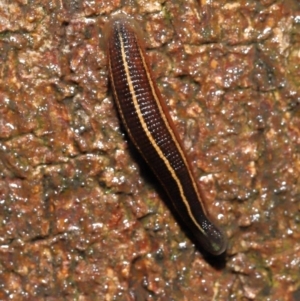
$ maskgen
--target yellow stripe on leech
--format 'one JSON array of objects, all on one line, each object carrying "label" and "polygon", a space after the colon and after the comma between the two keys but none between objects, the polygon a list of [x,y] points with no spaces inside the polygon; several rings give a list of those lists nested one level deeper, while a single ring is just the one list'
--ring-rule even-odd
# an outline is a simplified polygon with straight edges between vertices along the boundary
[{"label": "yellow stripe on leech", "polygon": [[[171,174],[177,185],[180,193],[181,198],[185,205],[189,215],[191,219],[200,231],[206,236],[206,233],[196,220],[192,212],[187,199],[186,198],[180,181],[170,163],[163,153],[159,146],[157,144],[154,138],[149,130],[141,112],[137,99],[131,78],[124,48],[124,44],[122,36],[119,31],[119,39],[121,47],[121,52],[123,64],[127,80],[128,85],[132,98],[133,103],[138,117],[144,131],[147,137],[150,141],[159,156],[163,161]],[[161,116],[180,154],[183,159],[186,166],[188,170],[196,192],[198,196],[198,192],[195,188],[195,184],[184,155],[182,150],[175,137],[167,121],[159,102],[159,100],[155,92],[154,86],[142,52],[138,46],[143,63],[148,79],[153,96],[159,108]],[[199,196],[199,201],[201,200]]]},{"label": "yellow stripe on leech", "polygon": [[190,168],[180,144],[178,142],[176,136],[175,136],[171,127],[166,117],[165,116],[164,111],[162,107],[159,99],[156,93],[154,86],[147,64],[143,55],[143,53],[139,47],[140,56],[141,56],[143,63],[144,69],[145,69],[148,80],[152,93],[160,112],[160,116],[161,116],[168,131],[171,136],[174,143],[175,143],[176,147],[180,154],[182,159],[184,162],[185,166],[188,171],[194,189],[197,195],[199,202],[201,203],[203,212],[207,215],[207,213],[205,209],[205,207],[202,203],[202,200],[198,192],[198,188],[196,183],[195,183],[193,175],[190,169]]}]

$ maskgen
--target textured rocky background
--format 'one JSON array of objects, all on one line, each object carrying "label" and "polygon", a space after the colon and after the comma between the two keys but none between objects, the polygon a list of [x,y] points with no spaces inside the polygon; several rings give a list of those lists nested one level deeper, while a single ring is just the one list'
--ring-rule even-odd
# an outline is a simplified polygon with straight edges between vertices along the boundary
[{"label": "textured rocky background", "polygon": [[[0,300],[200,300],[266,300],[287,301],[300,300],[300,67],[300,4],[297,0],[277,1],[268,0],[254,1],[128,0],[85,1],[77,0],[1,1],[0,7]],[[148,54],[160,89],[166,100],[205,194],[209,210],[227,234],[229,242],[227,253],[219,258],[210,257],[194,246],[163,202],[165,195],[129,142],[118,119],[108,82],[104,35],[104,28],[111,14],[124,11],[138,21],[144,36]]]}]

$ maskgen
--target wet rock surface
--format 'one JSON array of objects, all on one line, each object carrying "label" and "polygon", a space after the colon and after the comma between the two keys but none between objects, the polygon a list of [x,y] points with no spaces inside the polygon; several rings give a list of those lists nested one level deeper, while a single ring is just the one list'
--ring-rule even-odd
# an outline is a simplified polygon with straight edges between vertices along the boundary
[{"label": "wet rock surface", "polygon": [[[0,296],[2,300],[299,300],[300,296],[300,201],[300,129],[300,4],[296,1],[191,1],[187,0],[145,1],[20,1],[0,2]],[[178,224],[164,202],[165,196],[155,179],[130,143],[119,120],[108,81],[104,31],[111,13],[126,12],[140,24],[153,72],[186,148],[206,198],[207,208],[227,235],[229,243],[227,253],[220,257],[210,257],[192,243],[184,228]]]}]

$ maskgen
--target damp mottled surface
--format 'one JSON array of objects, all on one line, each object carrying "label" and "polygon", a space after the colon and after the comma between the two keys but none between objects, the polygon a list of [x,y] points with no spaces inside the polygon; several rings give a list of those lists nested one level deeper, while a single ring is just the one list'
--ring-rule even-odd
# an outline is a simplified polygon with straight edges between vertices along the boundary
[{"label": "damp mottled surface", "polygon": [[[192,1],[188,0],[90,1],[2,1],[0,5],[0,289],[0,300],[175,300],[266,300],[295,301],[300,299],[300,66],[300,6],[298,1]],[[206,197],[207,207],[227,235],[229,243],[227,253],[221,258],[210,257],[194,246],[163,202],[165,195],[129,142],[118,119],[108,82],[105,50],[104,29],[111,12],[123,11],[135,17],[144,33],[147,52],[161,91],[166,100]]]}]

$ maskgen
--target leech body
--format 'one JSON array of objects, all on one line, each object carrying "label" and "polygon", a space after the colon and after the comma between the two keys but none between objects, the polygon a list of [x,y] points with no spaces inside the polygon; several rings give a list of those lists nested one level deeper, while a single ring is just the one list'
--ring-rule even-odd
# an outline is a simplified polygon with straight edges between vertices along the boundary
[{"label": "leech body", "polygon": [[201,194],[190,165],[166,106],[154,81],[140,40],[131,21],[123,15],[113,19],[110,23],[107,35],[109,72],[111,84],[115,100],[123,123],[131,139],[166,191],[180,217],[198,242],[209,252],[215,255],[223,253],[226,248],[226,239],[220,231],[208,218],[202,199]]}]

